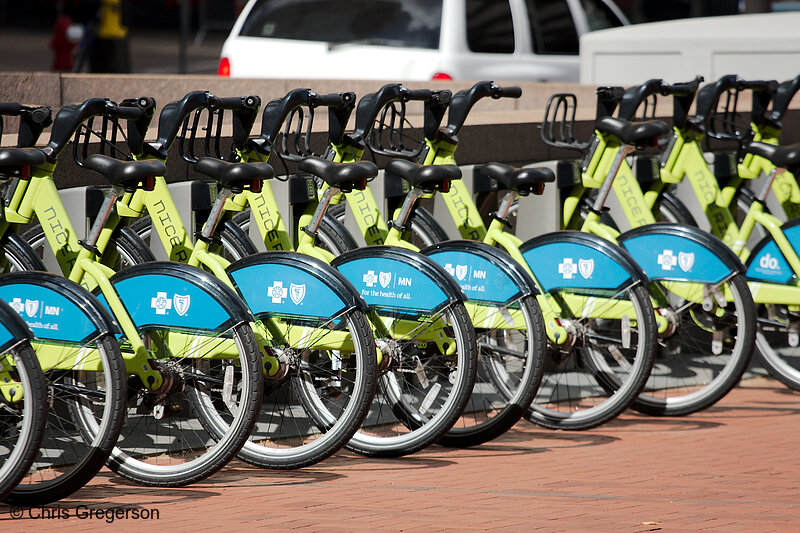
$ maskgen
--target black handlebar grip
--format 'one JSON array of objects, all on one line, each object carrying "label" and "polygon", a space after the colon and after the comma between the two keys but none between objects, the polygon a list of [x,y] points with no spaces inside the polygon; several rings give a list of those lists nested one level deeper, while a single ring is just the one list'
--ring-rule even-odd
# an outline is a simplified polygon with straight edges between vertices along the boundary
[{"label": "black handlebar grip", "polygon": [[145,113],[145,109],[137,106],[125,106],[113,104],[108,107],[108,116],[127,120],[136,121],[143,117]]},{"label": "black handlebar grip", "polygon": [[334,93],[323,95],[315,95],[311,102],[316,106],[337,107],[344,105],[349,105],[355,102],[355,93],[351,92],[343,92],[341,93]]},{"label": "black handlebar grip", "polygon": [[11,116],[17,116],[21,113],[23,106],[18,103],[0,103],[0,115]]},{"label": "black handlebar grip", "polygon": [[52,123],[52,108],[48,106],[38,106],[40,107],[29,108],[28,115],[32,121],[44,127]]},{"label": "black handlebar grip", "polygon": [[254,108],[260,106],[260,97],[253,95],[240,97],[234,97],[216,98],[215,101],[214,109],[237,110],[244,108]]},{"label": "black handlebar grip", "polygon": [[417,89],[413,90],[407,89],[404,96],[403,100],[427,101],[432,99],[434,94],[433,90],[425,89]]},{"label": "black handlebar grip", "polygon": [[517,86],[513,86],[509,87],[500,87],[492,94],[492,98],[496,99],[503,98],[520,98],[522,94],[522,89]]}]

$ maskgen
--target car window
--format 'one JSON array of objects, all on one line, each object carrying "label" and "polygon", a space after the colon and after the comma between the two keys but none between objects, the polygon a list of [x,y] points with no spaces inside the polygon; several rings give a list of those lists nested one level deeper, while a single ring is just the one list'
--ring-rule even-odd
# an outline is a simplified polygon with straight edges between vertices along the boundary
[{"label": "car window", "polygon": [[468,47],[472,52],[481,53],[513,53],[515,48],[511,9],[507,0],[466,0],[466,22]]},{"label": "car window", "polygon": [[586,14],[589,30],[592,31],[622,26],[622,22],[606,4],[600,0],[581,0],[581,4]]},{"label": "car window", "polygon": [[541,54],[578,54],[578,33],[569,7],[566,0],[526,0],[529,21],[533,38],[535,52]]},{"label": "car window", "polygon": [[442,0],[259,0],[253,7],[243,25],[240,35],[246,36],[345,43],[351,42],[438,49],[441,22]]}]

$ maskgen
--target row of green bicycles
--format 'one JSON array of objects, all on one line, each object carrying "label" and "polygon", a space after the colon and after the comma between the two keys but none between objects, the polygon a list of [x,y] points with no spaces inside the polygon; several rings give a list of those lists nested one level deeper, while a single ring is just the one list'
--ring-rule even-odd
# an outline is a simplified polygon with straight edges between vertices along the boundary
[{"label": "row of green bicycles", "polygon": [[[686,415],[714,404],[741,380],[755,345],[767,369],[790,386],[800,389],[800,289],[796,286],[800,263],[794,245],[797,223],[783,223],[763,206],[774,182],[788,217],[800,203],[800,189],[791,173],[800,162],[797,148],[777,145],[781,121],[800,82],[748,82],[731,75],[701,87],[702,78],[673,86],[654,79],[634,88],[599,88],[596,120],[587,142],[576,141],[575,95],[557,94],[549,101],[540,137],[553,147],[578,150],[582,155],[553,165],[516,168],[496,163],[474,166],[473,181],[486,189],[475,201],[455,160],[459,134],[471,110],[481,99],[520,98],[521,89],[483,81],[463,91],[417,89],[393,83],[358,99],[351,91],[324,95],[300,88],[262,106],[259,96],[221,97],[199,90],[159,108],[150,96],[116,102],[98,97],[59,109],[0,103],[0,117],[18,127],[16,146],[0,148],[3,206],[0,222],[0,314],[2,437],[0,444],[0,497],[13,504],[41,505],[66,497],[92,479],[103,465],[136,484],[177,487],[208,478],[235,457],[262,468],[291,469],[315,464],[344,447],[370,457],[398,457],[436,443],[457,448],[493,440],[523,418],[550,429],[581,430],[609,421],[628,407],[656,416]],[[514,234],[518,214],[553,181],[558,190],[564,229],[523,241]],[[99,184],[87,194],[86,218],[71,221],[54,179],[57,164],[76,165]],[[711,223],[712,234],[702,230],[674,191],[686,175]],[[439,194],[462,239],[452,241],[429,209]],[[187,178],[193,178],[190,222],[167,183]],[[736,152],[717,153],[711,170],[703,141],[710,137],[735,142]],[[657,95],[673,98],[673,127],[653,118]],[[616,220],[604,205],[613,189],[628,220]],[[737,110],[739,94],[754,95],[749,116]],[[767,232],[754,247],[747,244],[758,222]],[[746,185],[766,174],[758,194]],[[532,139],[493,139],[501,143],[538,142]],[[382,184],[384,203],[371,191]]]}]

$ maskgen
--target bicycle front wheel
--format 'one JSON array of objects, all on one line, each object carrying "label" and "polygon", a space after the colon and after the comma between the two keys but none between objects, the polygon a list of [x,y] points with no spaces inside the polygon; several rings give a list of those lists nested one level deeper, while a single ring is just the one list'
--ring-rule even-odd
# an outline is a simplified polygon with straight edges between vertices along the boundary
[{"label": "bicycle front wheel", "polygon": [[[463,302],[456,301],[430,316],[411,317],[398,311],[380,310],[376,319],[386,324],[391,324],[389,336],[376,335],[376,341],[387,360],[380,371],[377,392],[364,424],[346,446],[350,449],[368,456],[393,457],[414,453],[437,441],[451,429],[467,405],[475,380],[477,368],[476,336]],[[424,341],[420,340],[436,338],[441,331],[444,342]]]},{"label": "bicycle front wheel", "polygon": [[439,440],[440,444],[457,447],[474,446],[491,440],[505,433],[522,417],[533,400],[542,378],[546,336],[541,311],[534,296],[525,296],[501,309],[496,306],[471,302],[467,304],[476,333],[478,349],[478,371],[472,393],[466,406],[451,430]]},{"label": "bicycle front wheel", "polygon": [[[256,426],[249,440],[239,454],[239,458],[257,466],[281,469],[298,468],[314,464],[328,457],[343,447],[357,431],[367,414],[375,392],[377,356],[368,321],[361,311],[352,309],[343,316],[326,320],[294,322],[287,317],[279,321],[283,328],[284,338],[297,340],[272,349],[281,355],[287,366],[286,376],[278,380],[267,380],[265,395]],[[339,349],[321,349],[343,333],[347,339]]]}]

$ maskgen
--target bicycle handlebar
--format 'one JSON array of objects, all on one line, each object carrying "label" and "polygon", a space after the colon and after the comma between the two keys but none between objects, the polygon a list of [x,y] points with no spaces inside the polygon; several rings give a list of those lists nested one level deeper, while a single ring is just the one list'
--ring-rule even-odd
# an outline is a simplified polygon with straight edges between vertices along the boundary
[{"label": "bicycle handlebar", "polygon": [[3,125],[2,116],[19,116],[20,118],[17,141],[17,146],[22,147],[31,147],[35,145],[44,128],[52,124],[52,108],[48,106],[29,106],[17,103],[0,103],[0,136],[3,132]]},{"label": "bicycle handlebar", "polygon": [[341,144],[346,126],[355,104],[356,97],[354,92],[333,93],[320,96],[309,88],[292,90],[283,97],[272,100],[266,105],[262,114],[262,128],[261,133],[258,137],[248,140],[248,147],[264,155],[269,155],[273,145],[280,134],[286,121],[298,108],[305,106],[312,110],[317,107],[327,107],[329,112],[329,124],[328,133],[330,142],[334,144]]},{"label": "bicycle handlebar", "polygon": [[782,125],[781,121],[791,101],[800,88],[800,74],[793,79],[785,81],[779,84],[775,90],[772,106],[772,109],[765,116],[765,120],[771,122],[773,126],[780,129]]},{"label": "bicycle handlebar", "polygon": [[[482,98],[490,96],[494,99],[507,98],[519,98],[522,93],[521,88],[516,86],[508,87],[502,87],[497,85],[492,81],[482,81],[477,83],[471,88],[467,90],[462,90],[453,95],[449,108],[447,131],[452,134],[458,134],[464,123],[469,112],[476,102]],[[427,131],[426,137],[431,138]]]},{"label": "bicycle handlebar", "polygon": [[380,112],[388,105],[395,102],[421,101],[426,104],[426,121],[425,130],[433,129],[432,136],[438,128],[446,108],[450,103],[453,94],[448,90],[435,90],[423,89],[411,90],[400,84],[387,84],[376,92],[368,94],[361,98],[356,109],[356,125],[354,135],[357,140],[363,140],[367,139]]},{"label": "bicycle handlebar", "polygon": [[[741,141],[752,134],[745,128],[736,128],[731,117],[735,115],[739,92],[743,90],[751,90],[753,94],[753,104],[751,114],[752,122],[760,122],[763,118],[768,104],[777,85],[775,81],[756,80],[746,81],[735,75],[725,75],[715,82],[704,86],[698,91],[696,101],[696,113],[694,117],[686,120],[687,124],[702,132],[719,139]],[[725,132],[717,131],[712,125],[717,114],[726,117],[719,121],[731,127],[731,131]],[[718,109],[722,95],[728,93],[721,114]]]},{"label": "bicycle handlebar", "polygon": [[148,96],[134,100],[126,100],[124,105],[119,105],[107,98],[91,98],[80,104],[70,104],[61,108],[55,118],[49,144],[43,150],[50,161],[54,162],[82,123],[95,116],[101,116],[111,121],[116,122],[121,119],[144,125],[145,129],[151,118],[156,102]]},{"label": "bicycle handlebar", "polygon": [[163,160],[167,158],[167,153],[172,143],[175,139],[183,122],[190,113],[202,107],[214,109],[218,106],[218,99],[207,91],[194,91],[187,94],[179,101],[173,101],[164,106],[159,116],[158,137],[155,142],[147,143],[144,146],[148,153]]},{"label": "bicycle handlebar", "polygon": [[[680,128],[685,127],[689,110],[700,85],[704,80],[704,76],[696,76],[692,81],[673,84],[665,84],[662,79],[651,79],[641,85],[628,88],[623,95],[619,108],[618,117],[627,120],[633,120],[638,109],[649,98],[656,95],[673,96],[674,101],[673,114],[673,125]],[[655,99],[652,105],[652,114],[655,114]]]}]

